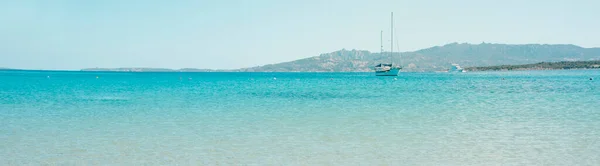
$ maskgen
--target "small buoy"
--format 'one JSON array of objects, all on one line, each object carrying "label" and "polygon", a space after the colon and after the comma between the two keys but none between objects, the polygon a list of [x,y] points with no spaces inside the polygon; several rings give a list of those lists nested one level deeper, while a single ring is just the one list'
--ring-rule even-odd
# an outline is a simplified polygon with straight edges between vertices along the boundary
[{"label": "small buoy", "polygon": [[394,80],[397,80],[397,78],[394,78]]},{"label": "small buoy", "polygon": [[98,77],[100,76],[96,76],[96,79],[100,78]]},{"label": "small buoy", "polygon": [[276,80],[278,78],[274,77],[273,80]]},{"label": "small buoy", "polygon": [[47,78],[50,78],[50,76],[47,76]]}]

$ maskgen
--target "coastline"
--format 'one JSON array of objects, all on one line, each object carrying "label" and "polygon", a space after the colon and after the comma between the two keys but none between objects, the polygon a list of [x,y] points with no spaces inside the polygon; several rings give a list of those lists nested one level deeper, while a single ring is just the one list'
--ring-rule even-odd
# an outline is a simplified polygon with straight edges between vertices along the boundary
[{"label": "coastline", "polygon": [[[105,70],[50,70],[28,69],[0,69],[0,71],[13,71],[17,72],[21,71],[32,72],[87,72],[110,73],[370,73],[374,71],[181,71],[177,70],[167,71],[127,71]],[[547,68],[518,68],[514,69],[504,69],[472,70],[467,70],[467,72],[481,72],[496,71],[500,72],[507,71],[546,71],[569,70],[600,70],[600,68],[565,68],[561,69]],[[401,73],[450,73],[452,72],[440,71],[401,71]],[[469,67],[465,69],[470,69]]]},{"label": "coastline", "polygon": [[497,65],[493,66],[475,67],[468,67],[464,69],[471,71],[507,71],[514,70],[518,71],[531,70],[577,70],[600,69],[600,60],[592,60],[590,61],[571,61],[549,62],[541,62],[532,64],[510,65]]}]

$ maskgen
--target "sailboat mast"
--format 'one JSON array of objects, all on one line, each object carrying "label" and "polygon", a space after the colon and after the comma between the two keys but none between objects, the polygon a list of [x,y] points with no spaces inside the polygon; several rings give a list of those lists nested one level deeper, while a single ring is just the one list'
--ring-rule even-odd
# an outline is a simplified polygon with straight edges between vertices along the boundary
[{"label": "sailboat mast", "polygon": [[393,30],[394,32],[393,25],[394,25],[393,12],[391,14],[391,32],[390,30],[391,38],[391,45],[390,50],[391,48],[390,55],[390,61],[392,61],[393,53]]},{"label": "sailboat mast", "polygon": [[380,52],[382,55],[384,51],[383,48],[383,38],[382,40],[383,36],[383,31],[381,31],[380,36]]}]

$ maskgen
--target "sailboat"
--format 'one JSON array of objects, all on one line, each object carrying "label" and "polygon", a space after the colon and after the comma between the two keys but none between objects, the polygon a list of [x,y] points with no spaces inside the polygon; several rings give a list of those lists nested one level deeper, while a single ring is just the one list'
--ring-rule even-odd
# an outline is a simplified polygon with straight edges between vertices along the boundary
[{"label": "sailboat", "polygon": [[[381,63],[375,66],[375,72],[376,76],[398,76],[400,71],[403,68],[399,66],[395,66],[392,62],[388,63]],[[394,24],[393,19],[393,11],[391,14],[391,42],[390,61],[391,61],[393,54],[393,33],[394,29],[393,28]],[[384,33],[381,33],[382,53],[383,53],[383,45],[382,34]]]}]

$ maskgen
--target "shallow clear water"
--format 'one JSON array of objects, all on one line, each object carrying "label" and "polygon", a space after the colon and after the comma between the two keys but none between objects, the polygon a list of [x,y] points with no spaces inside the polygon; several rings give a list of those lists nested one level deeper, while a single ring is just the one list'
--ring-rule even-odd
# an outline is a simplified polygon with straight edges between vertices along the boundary
[{"label": "shallow clear water", "polygon": [[449,165],[600,165],[600,70],[584,70],[579,71],[552,71],[453,73],[404,73],[399,77],[376,77],[371,73],[125,73],[4,71],[0,73],[0,165],[176,165]]}]

